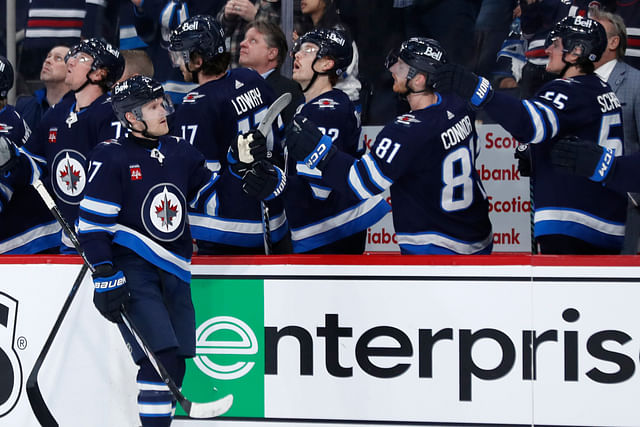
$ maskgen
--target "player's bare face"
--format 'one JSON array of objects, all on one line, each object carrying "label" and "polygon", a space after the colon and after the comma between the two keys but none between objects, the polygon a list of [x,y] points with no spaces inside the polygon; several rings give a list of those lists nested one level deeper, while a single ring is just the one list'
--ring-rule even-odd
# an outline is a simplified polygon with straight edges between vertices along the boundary
[{"label": "player's bare face", "polygon": [[68,59],[66,66],[67,72],[65,79],[65,83],[69,85],[71,90],[77,90],[84,84],[87,78],[87,74],[91,72],[91,66],[93,62],[93,58],[83,52],[79,52]]},{"label": "player's bare face", "polygon": [[169,131],[167,120],[167,115],[171,113],[167,109],[163,98],[161,97],[147,103],[141,109],[143,119],[147,126],[147,133],[153,136],[159,136],[166,135]]},{"label": "player's bare face", "polygon": [[563,61],[563,46],[561,38],[555,38],[549,47],[545,48],[545,52],[549,57],[549,61],[546,67],[546,71],[555,74],[560,74],[566,65]]},{"label": "player's bare face", "polygon": [[255,68],[267,65],[269,61],[269,53],[270,49],[267,44],[262,34],[252,27],[247,31],[243,40],[240,44],[239,64],[244,67]]},{"label": "player's bare face", "polygon": [[304,87],[304,84],[310,82],[314,73],[312,67],[314,61],[316,57],[319,47],[312,43],[303,43],[294,57],[293,71],[292,78]]},{"label": "player's bare face", "polygon": [[407,80],[409,69],[409,65],[405,63],[402,59],[398,59],[389,69],[392,75],[393,81],[393,92],[401,94],[406,94],[408,91],[407,84]]},{"label": "player's bare face", "polygon": [[62,46],[58,46],[53,48],[49,51],[41,69],[40,78],[43,82],[59,82],[64,81],[66,77],[67,67],[64,61],[64,59],[69,50],[68,48]]}]

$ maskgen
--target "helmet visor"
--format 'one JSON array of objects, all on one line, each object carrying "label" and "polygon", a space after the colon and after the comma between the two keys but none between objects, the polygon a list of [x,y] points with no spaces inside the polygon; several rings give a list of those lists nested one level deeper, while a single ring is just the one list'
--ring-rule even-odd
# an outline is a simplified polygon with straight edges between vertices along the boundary
[{"label": "helmet visor", "polygon": [[385,59],[385,63],[384,64],[386,69],[390,69],[398,60],[399,56],[399,49],[395,48],[395,49],[390,50]]},{"label": "helmet visor", "polygon": [[187,65],[189,62],[189,51],[187,50],[176,51],[168,50],[172,65],[175,68],[179,68],[183,65]]},{"label": "helmet visor", "polygon": [[169,95],[165,93],[161,98],[157,98],[147,103],[141,107],[141,118],[145,120],[158,120],[163,118],[171,114],[175,111],[173,104]]}]

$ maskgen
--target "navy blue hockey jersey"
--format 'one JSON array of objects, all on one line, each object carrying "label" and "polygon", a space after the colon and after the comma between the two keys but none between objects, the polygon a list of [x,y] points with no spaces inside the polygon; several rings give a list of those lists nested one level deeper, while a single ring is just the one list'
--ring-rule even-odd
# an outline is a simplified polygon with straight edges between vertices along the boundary
[{"label": "navy blue hockey jersey", "polygon": [[[285,208],[291,231],[293,249],[294,253],[302,253],[342,239],[365,229],[374,224],[392,209],[381,195],[361,201],[349,193],[347,187],[342,191],[335,191],[322,178],[322,173],[318,168],[311,169],[302,162],[289,158],[287,166],[287,188],[284,194]],[[321,132],[331,137],[334,144],[337,148],[355,158],[360,158],[365,152],[364,142],[360,140],[360,120],[351,101],[345,93],[336,88],[319,96],[300,107],[297,115],[304,116],[316,124]],[[343,181],[342,187],[348,185]]]},{"label": "navy blue hockey jersey", "polygon": [[[257,72],[244,68],[230,70],[222,79],[207,82],[185,96],[171,123],[173,135],[181,136],[203,154],[210,169],[222,175],[216,192],[208,202],[204,211],[190,211],[190,221],[194,238],[229,245],[244,247],[263,247],[262,213],[259,201],[243,194],[241,177],[230,172],[227,160],[228,150],[232,141],[240,134],[257,127],[268,108],[275,98],[271,89]],[[270,223],[273,242],[278,242],[286,235],[287,225],[282,200],[277,199],[267,202],[271,215]],[[273,126],[273,131],[267,137],[267,144],[277,155],[282,152],[279,135],[281,122],[277,120]]]},{"label": "navy blue hockey jersey", "polygon": [[426,108],[401,115],[382,129],[370,151],[359,160],[338,152],[325,168],[324,179],[336,188],[346,181],[354,194],[361,200],[366,200],[390,187],[392,205],[393,221],[401,251],[406,254],[469,254],[490,253],[492,248],[492,231],[488,213],[488,201],[475,167],[478,146],[474,123],[475,115],[467,108],[467,103],[455,96],[442,96],[436,93],[437,99],[436,103]]},{"label": "navy blue hockey jersey", "polygon": [[[36,192],[32,187],[20,187],[15,190],[0,181],[0,253],[7,254],[31,254],[59,246],[61,227],[51,214]],[[23,146],[32,132],[12,106],[7,105],[0,112],[0,135],[7,137],[18,146]]]},{"label": "navy blue hockey jersey", "polygon": [[617,157],[623,154],[623,135],[621,105],[612,89],[595,74],[591,74],[567,79],[556,79],[544,85],[534,98],[522,101],[497,93],[484,109],[520,142],[531,144],[534,193],[534,236],[539,236],[560,234],[574,237],[603,248],[616,249],[621,247],[625,231],[626,205],[625,197],[583,177],[564,174],[553,169],[550,159],[550,151],[554,141],[561,137],[576,136],[582,139],[596,142],[602,146],[615,149]]},{"label": "navy blue hockey jersey", "polygon": [[[114,115],[108,94],[103,95],[78,113],[74,113],[75,97],[71,92],[57,104],[49,109],[25,146],[21,149],[26,156],[20,156],[21,161],[20,168],[28,171],[28,177],[20,177],[15,180],[24,180],[23,184],[31,183],[42,177],[42,181],[52,191],[57,204],[66,220],[72,225],[77,219],[77,210],[87,182],[86,157],[89,151],[101,141],[118,137],[122,128],[121,124]],[[74,247],[63,234],[63,243],[70,248]]]},{"label": "navy blue hockey jersey", "polygon": [[203,156],[195,149],[176,137],[164,136],[159,139],[157,148],[149,148],[139,143],[128,134],[115,141],[109,141],[99,144],[90,154],[89,178],[80,207],[78,227],[80,241],[89,260],[93,265],[112,261],[111,247],[113,243],[127,247],[154,265],[175,275],[185,282],[190,282],[190,261],[192,253],[192,239],[188,224],[187,206],[194,206],[208,197],[213,190],[218,176],[205,167]]}]

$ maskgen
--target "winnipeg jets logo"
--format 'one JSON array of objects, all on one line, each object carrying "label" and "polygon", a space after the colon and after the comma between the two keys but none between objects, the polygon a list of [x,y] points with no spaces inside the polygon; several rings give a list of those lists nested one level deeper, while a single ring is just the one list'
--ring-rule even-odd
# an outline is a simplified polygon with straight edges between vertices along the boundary
[{"label": "winnipeg jets logo", "polygon": [[18,401],[23,383],[21,364],[14,344],[16,339],[15,334],[17,315],[18,301],[6,294],[0,292],[0,366],[2,366],[2,376],[0,380],[0,418],[12,410]]},{"label": "winnipeg jets logo", "polygon": [[66,150],[59,153],[55,158],[53,163],[54,167],[53,171],[55,175],[52,178],[56,194],[67,203],[74,204],[79,203],[86,184],[86,179],[85,166],[86,160],[84,156],[76,151],[70,150]]},{"label": "winnipeg jets logo", "polygon": [[184,97],[182,102],[185,103],[195,103],[197,99],[204,97],[205,95],[200,94],[197,92],[190,92]]},{"label": "winnipeg jets logo", "polygon": [[414,115],[410,114],[405,114],[397,117],[395,122],[401,124],[408,126],[412,123],[419,123],[421,122],[417,119],[416,119]]},{"label": "winnipeg jets logo", "polygon": [[320,109],[331,109],[331,110],[335,109],[335,106],[340,104],[339,103],[329,98],[322,98],[312,104],[317,105],[318,105]]},{"label": "winnipeg jets logo", "polygon": [[9,131],[13,129],[13,126],[8,125],[3,123],[0,123],[0,133],[9,133]]},{"label": "winnipeg jets logo", "polygon": [[176,186],[170,183],[165,183],[157,185],[150,190],[142,206],[143,211],[142,214],[144,225],[148,232],[154,237],[159,240],[166,241],[173,241],[181,235],[185,226],[185,210],[186,202],[184,196]]}]

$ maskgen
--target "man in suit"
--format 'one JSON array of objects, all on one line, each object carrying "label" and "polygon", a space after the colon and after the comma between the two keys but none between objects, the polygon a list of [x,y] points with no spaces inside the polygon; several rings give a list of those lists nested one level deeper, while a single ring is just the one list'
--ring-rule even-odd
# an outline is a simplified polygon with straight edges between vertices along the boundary
[{"label": "man in suit", "polygon": [[[619,15],[600,10],[594,10],[591,17],[602,24],[606,31],[608,41],[606,49],[601,58],[595,65],[597,74],[611,86],[621,103],[622,107],[624,130],[624,154],[629,155],[640,151],[640,71],[624,62],[623,61],[627,45],[627,33],[623,19]],[[629,193],[629,202],[627,216],[625,238],[622,251],[623,254],[637,254],[640,232],[640,193]]]},{"label": "man in suit", "polygon": [[305,100],[302,91],[298,83],[281,75],[280,68],[286,56],[288,50],[285,36],[278,25],[265,21],[253,21],[248,26],[243,40],[240,44],[239,64],[244,67],[250,68],[261,74],[277,96],[287,92],[292,94],[293,100],[281,114],[285,126],[291,123],[297,107]]}]

